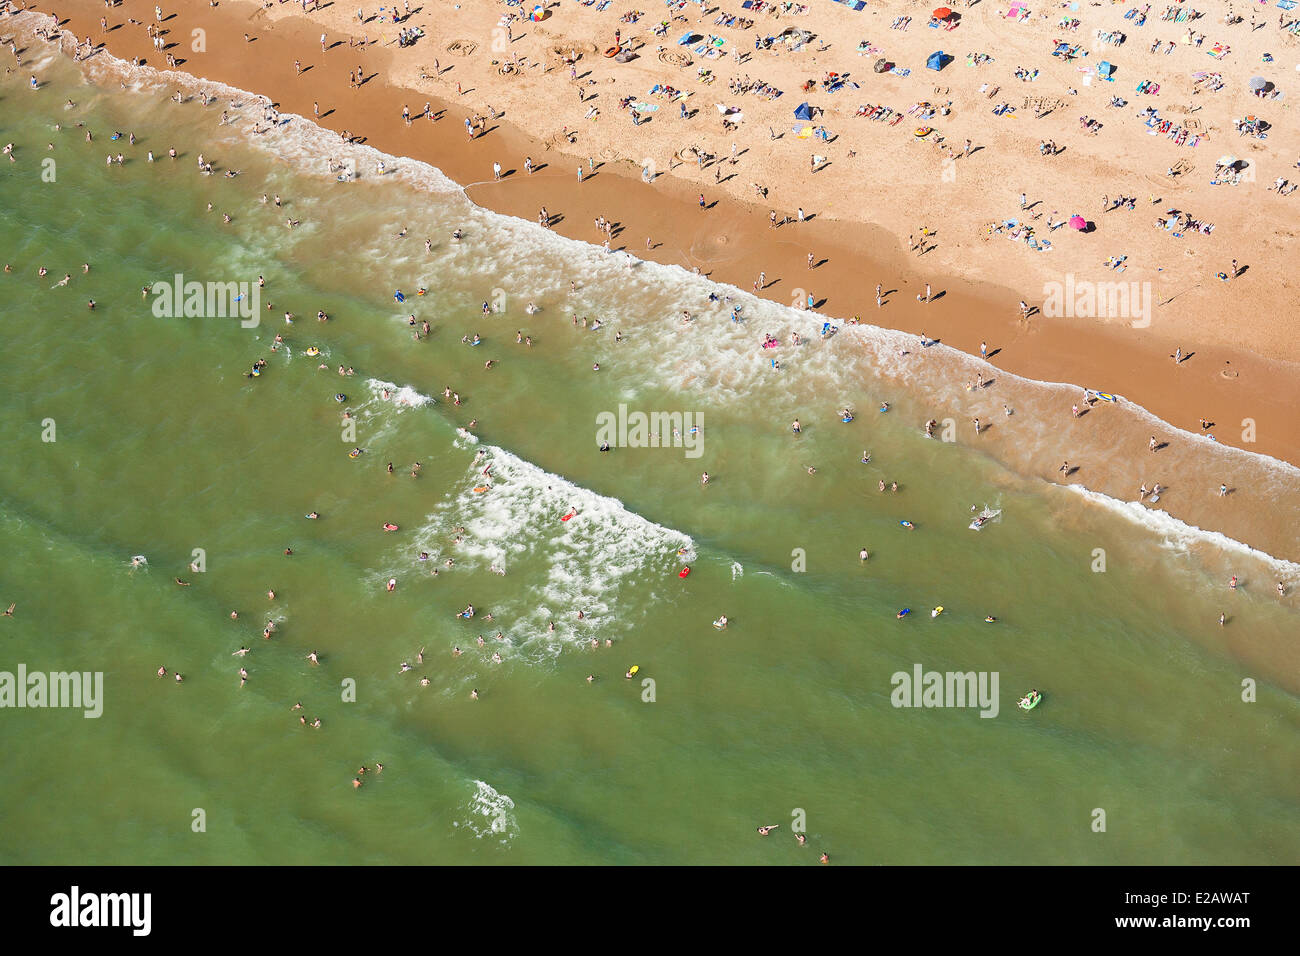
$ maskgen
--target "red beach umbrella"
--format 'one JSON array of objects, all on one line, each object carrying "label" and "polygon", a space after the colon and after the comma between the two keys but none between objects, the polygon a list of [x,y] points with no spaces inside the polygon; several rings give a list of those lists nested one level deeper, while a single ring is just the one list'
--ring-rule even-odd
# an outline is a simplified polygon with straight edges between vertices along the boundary
[{"label": "red beach umbrella", "polygon": [[1073,228],[1081,231],[1087,229],[1087,222],[1085,218],[1078,215],[1073,215],[1069,221],[1069,225]]},{"label": "red beach umbrella", "polygon": [[945,7],[941,7],[934,10],[932,15],[937,19],[942,20],[946,20],[951,16],[953,11],[949,8]]}]

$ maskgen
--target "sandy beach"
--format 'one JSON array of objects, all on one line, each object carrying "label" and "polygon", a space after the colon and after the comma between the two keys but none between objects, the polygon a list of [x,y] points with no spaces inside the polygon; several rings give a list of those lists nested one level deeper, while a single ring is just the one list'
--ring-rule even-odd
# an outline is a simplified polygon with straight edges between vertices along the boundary
[{"label": "sandy beach", "polygon": [[[300,113],[385,151],[427,160],[458,181],[479,204],[533,221],[544,204],[561,234],[598,243],[597,216],[616,222],[611,248],[693,268],[749,291],[764,272],[763,295],[837,316],[920,333],[975,354],[985,342],[994,365],[1028,377],[1081,384],[1119,394],[1190,432],[1211,420],[1221,442],[1300,462],[1300,380],[1284,242],[1296,198],[1267,188],[1297,156],[1297,132],[1282,121],[1268,139],[1238,136],[1231,119],[1254,111],[1286,121],[1286,99],[1260,101],[1246,86],[1256,71],[1286,83],[1282,52],[1296,43],[1274,18],[1225,26],[1222,3],[1191,23],[1233,47],[1221,60],[1190,43],[1150,54],[1154,26],[1173,38],[1188,26],[1160,23],[1156,9],[1139,33],[1121,5],[1080,9],[1074,31],[1057,25],[1068,9],[1010,21],[988,1],[961,10],[956,28],[928,29],[928,9],[903,3],[855,10],[825,1],[798,15],[757,14],[750,30],[714,25],[725,8],[674,7],[665,37],[652,32],[668,14],[654,9],[629,24],[616,10],[553,3],[540,23],[518,18],[522,7],[486,2],[417,6],[397,25],[334,3],[306,13],[297,4],[189,3],[163,13],[168,53],[159,53],[145,31],[155,12],[138,0],[112,7],[76,0],[53,7],[75,35],[163,69],[169,53],[179,69],[266,95],[283,111]],[[1134,113],[1147,104],[1194,109],[1209,138],[1194,149],[1148,133]],[[816,35],[798,50],[753,52],[754,35],[780,34],[790,26]],[[1151,222],[1168,209],[1185,210],[1214,230],[1175,237]],[[721,37],[745,59],[702,57],[676,41],[686,34]],[[1117,305],[1106,284],[1134,283],[1132,301],[1121,288],[1121,315],[1089,316],[1089,285]],[[1251,157],[1238,185],[1208,185],[1224,152]],[[1034,251],[1003,223],[1035,216],[1034,231],[1053,245]],[[1051,57],[1053,38],[1099,48],[1066,64]],[[887,105],[904,116],[895,126],[853,115],[861,105]],[[760,77],[782,96],[732,93],[728,80]],[[1121,85],[1089,74],[1105,56],[1125,65]],[[1200,96],[1192,73],[1221,72],[1225,88]],[[931,48],[948,48],[958,58],[938,73],[924,67]],[[661,106],[635,126],[619,98]],[[615,32],[637,58],[621,63],[594,51],[610,49]],[[1118,51],[1093,37],[1121,26],[1132,34]],[[744,107],[739,127],[723,131],[718,105]],[[693,93],[677,101],[645,95],[656,83]],[[856,85],[828,95],[822,82],[833,69]],[[909,77],[871,72],[880,56],[911,70]],[[949,112],[921,122],[909,108],[926,101]],[[1087,232],[1045,225],[1078,214],[1092,224]],[[1102,198],[1133,197],[1135,209],[1104,210]],[[1132,92],[1148,76],[1163,86],[1154,97]],[[463,123],[473,115],[490,118],[470,140]],[[1095,135],[1080,128],[1080,112],[1105,123]],[[399,29],[424,31],[408,48],[396,43]],[[831,140],[800,139],[796,129],[826,129]],[[793,119],[804,101],[818,110],[810,124]],[[996,61],[968,66],[966,52],[992,53]],[[1240,274],[1229,282],[1215,277],[1235,258]],[[1014,76],[1017,67],[1043,71],[1029,83]],[[1017,106],[1014,115],[990,116],[1000,101]],[[1053,140],[1059,155],[1041,156],[1037,143]],[[908,30],[890,29],[894,17],[911,15]],[[356,68],[366,75],[357,89],[348,80]],[[1195,167],[1166,177],[1175,162]],[[1115,94],[1129,105],[1106,108]],[[810,172],[814,153],[827,161]]]}]

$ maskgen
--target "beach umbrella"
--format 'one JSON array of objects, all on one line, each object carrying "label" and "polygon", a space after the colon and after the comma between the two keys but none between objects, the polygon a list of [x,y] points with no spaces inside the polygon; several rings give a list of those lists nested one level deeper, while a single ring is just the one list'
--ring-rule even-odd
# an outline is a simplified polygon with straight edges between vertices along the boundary
[{"label": "beach umbrella", "polygon": [[1217,166],[1228,167],[1236,166],[1237,160],[1235,157],[1228,155],[1220,157],[1216,164]]},{"label": "beach umbrella", "polygon": [[1253,91],[1261,90],[1267,88],[1268,82],[1264,77],[1256,76],[1249,80],[1249,88]]},{"label": "beach umbrella", "polygon": [[945,20],[952,15],[952,9],[945,7],[941,7],[933,11],[933,17],[940,20]]},{"label": "beach umbrella", "polygon": [[1087,222],[1082,216],[1074,215],[1069,219],[1069,225],[1076,230],[1082,231],[1087,228]]}]

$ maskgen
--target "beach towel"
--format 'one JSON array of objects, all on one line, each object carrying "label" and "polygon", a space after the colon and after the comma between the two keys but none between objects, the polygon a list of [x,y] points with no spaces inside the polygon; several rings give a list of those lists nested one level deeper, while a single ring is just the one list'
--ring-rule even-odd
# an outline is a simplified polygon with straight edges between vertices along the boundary
[{"label": "beach towel", "polygon": [[904,77],[910,75],[911,70],[908,68],[895,67],[889,71],[892,74]]},{"label": "beach towel", "polygon": [[1296,0],[1277,0],[1277,6],[1281,9],[1285,11],[1293,10],[1297,5]]}]

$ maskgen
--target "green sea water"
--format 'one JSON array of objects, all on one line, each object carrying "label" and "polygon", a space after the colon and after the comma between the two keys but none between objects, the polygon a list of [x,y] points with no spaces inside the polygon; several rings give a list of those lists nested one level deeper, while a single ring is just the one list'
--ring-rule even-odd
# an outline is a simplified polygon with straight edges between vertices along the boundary
[{"label": "green sea water", "polygon": [[[967,445],[925,440],[918,427],[939,399],[933,382],[887,365],[898,342],[863,327],[820,340],[818,319],[750,301],[735,324],[704,279],[571,243],[473,207],[434,170],[342,146],[297,121],[261,138],[241,133],[261,114],[253,98],[222,89],[218,105],[170,102],[176,83],[46,58],[37,93],[17,74],[0,85],[0,137],[18,148],[0,169],[0,337],[0,603],[18,606],[0,625],[0,670],[103,672],[102,717],[71,709],[0,709],[7,863],[815,863],[821,850],[840,863],[1295,863],[1299,849],[1295,612],[1270,592],[1294,567],[1102,499],[1036,481]],[[999,709],[894,706],[894,674],[924,671],[997,673]],[[597,417],[620,409],[697,415],[699,447],[597,447]],[[183,280],[248,283],[260,319],[157,315],[152,285]],[[761,351],[762,334],[795,328],[808,344]],[[359,181],[336,183],[324,158],[353,163]],[[973,532],[970,507],[988,505],[999,517]],[[1045,698],[1028,714],[1014,704],[1031,686]],[[1243,576],[1240,592],[1225,594],[1225,568]],[[433,329],[414,341],[408,315]]]}]

